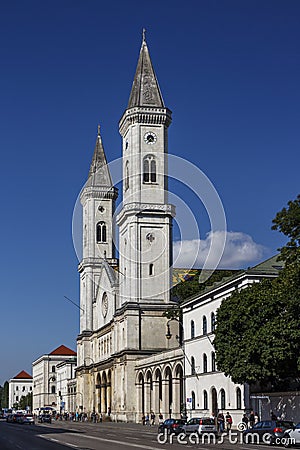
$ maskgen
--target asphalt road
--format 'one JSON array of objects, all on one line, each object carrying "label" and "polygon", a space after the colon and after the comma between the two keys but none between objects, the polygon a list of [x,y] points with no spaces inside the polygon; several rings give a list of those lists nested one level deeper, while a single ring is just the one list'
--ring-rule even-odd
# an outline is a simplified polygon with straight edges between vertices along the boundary
[{"label": "asphalt road", "polygon": [[72,448],[79,450],[162,450],[177,450],[186,448],[190,449],[205,450],[213,449],[234,450],[262,450],[269,449],[269,446],[261,445],[246,445],[241,443],[238,435],[236,435],[237,442],[230,441],[225,437],[224,442],[210,443],[178,443],[176,437],[172,444],[168,443],[164,443],[163,439],[159,443],[157,437],[157,427],[148,427],[136,424],[116,423],[105,422],[96,424],[59,421],[46,424],[27,425],[6,423],[5,421],[0,421],[0,450],[64,450]]}]

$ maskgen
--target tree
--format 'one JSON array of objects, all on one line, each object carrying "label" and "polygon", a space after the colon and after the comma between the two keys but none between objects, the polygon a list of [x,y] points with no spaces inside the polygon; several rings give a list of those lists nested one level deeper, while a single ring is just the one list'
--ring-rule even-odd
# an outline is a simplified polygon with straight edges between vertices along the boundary
[{"label": "tree", "polygon": [[5,381],[2,392],[2,408],[8,408],[9,406],[9,383],[6,381]]},{"label": "tree", "polygon": [[218,369],[231,376],[233,381],[239,383],[271,383],[275,385],[287,378],[300,378],[300,213],[300,195],[296,200],[288,202],[288,208],[284,208],[278,213],[273,221],[273,227],[286,235],[290,240],[281,250],[280,259],[285,261],[286,265],[277,279],[266,279],[238,292],[236,291],[227,299],[223,301],[217,312],[217,323],[214,342]]},{"label": "tree", "polygon": [[277,230],[284,234],[290,239],[285,246],[279,249],[281,259],[285,261],[288,264],[295,262],[300,263],[300,195],[298,195],[295,201],[288,201],[288,208],[284,208],[279,212],[273,220],[273,224],[272,229]]},{"label": "tree", "polygon": [[300,309],[300,271],[298,266],[292,265],[282,272],[277,279],[273,280],[266,279],[238,292],[234,292],[231,297],[223,301],[217,312],[217,324],[214,341],[218,369],[230,376],[235,383],[253,383],[258,382],[275,384],[287,377],[298,377],[300,373],[300,329],[299,325]]},{"label": "tree", "polygon": [[19,402],[19,408],[25,410],[28,405],[31,411],[32,409],[32,393],[33,392],[29,393],[25,396],[22,396]]}]

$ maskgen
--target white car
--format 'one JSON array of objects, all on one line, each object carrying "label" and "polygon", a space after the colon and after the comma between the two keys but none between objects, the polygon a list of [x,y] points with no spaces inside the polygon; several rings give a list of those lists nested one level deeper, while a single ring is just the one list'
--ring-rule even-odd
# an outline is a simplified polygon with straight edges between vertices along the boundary
[{"label": "white car", "polygon": [[300,423],[299,423],[293,428],[285,430],[284,436],[284,440],[285,439],[283,443],[285,448],[289,448],[295,445],[300,445]]},{"label": "white car", "polygon": [[217,434],[217,427],[216,427],[214,419],[213,419],[209,417],[202,417],[200,418],[192,418],[182,427],[184,432],[187,434],[194,433],[202,434],[206,433],[210,433]]}]

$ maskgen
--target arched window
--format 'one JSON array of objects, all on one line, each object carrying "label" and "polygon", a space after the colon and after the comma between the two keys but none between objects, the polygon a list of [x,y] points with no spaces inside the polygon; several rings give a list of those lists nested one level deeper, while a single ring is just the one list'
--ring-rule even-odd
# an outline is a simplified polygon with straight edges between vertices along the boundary
[{"label": "arched window", "polygon": [[143,163],[143,182],[146,183],[155,183],[156,181],[156,163],[155,159],[153,155],[148,155],[144,158]]},{"label": "arched window", "polygon": [[216,321],[215,315],[213,311],[211,314],[211,332],[214,332],[215,331]]},{"label": "arched window", "polygon": [[203,409],[207,410],[208,408],[208,395],[206,390],[204,390],[203,393]]},{"label": "arched window", "polygon": [[55,386],[52,386],[51,389],[51,393],[54,394],[56,393],[56,389]]},{"label": "arched window", "polygon": [[55,366],[52,366],[52,372],[55,372],[56,369]]},{"label": "arched window", "polygon": [[241,409],[241,390],[242,389],[238,388],[236,390],[236,407],[237,409]]},{"label": "arched window", "polygon": [[216,361],[215,354],[213,351],[211,354],[211,368],[212,372],[215,372],[216,370]]},{"label": "arched window", "polygon": [[105,222],[101,221],[103,222],[99,222],[96,227],[96,237],[97,243],[105,243],[107,238],[106,226]]},{"label": "arched window", "polygon": [[125,166],[125,191],[129,189],[129,163],[130,162],[126,161]]},{"label": "arched window", "polygon": [[191,374],[194,375],[195,373],[195,361],[194,357],[191,357]]},{"label": "arched window", "polygon": [[192,340],[195,336],[195,325],[193,320],[191,320],[191,338]]},{"label": "arched window", "polygon": [[203,357],[203,373],[207,373],[208,370],[207,365],[207,356],[204,352]]},{"label": "arched window", "polygon": [[202,324],[203,331],[203,335],[206,335],[207,333],[207,320],[206,316],[203,316],[203,326]]},{"label": "arched window", "polygon": [[195,395],[194,391],[191,392],[192,406],[191,404],[192,409],[195,409]]},{"label": "arched window", "polygon": [[221,389],[220,393],[221,405],[221,410],[225,410],[226,408],[226,402],[225,393],[224,389]]}]

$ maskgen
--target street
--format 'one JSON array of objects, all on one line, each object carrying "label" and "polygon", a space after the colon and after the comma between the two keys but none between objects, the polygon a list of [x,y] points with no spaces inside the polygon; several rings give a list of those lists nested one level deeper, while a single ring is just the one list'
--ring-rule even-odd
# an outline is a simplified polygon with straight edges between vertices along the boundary
[{"label": "street", "polygon": [[242,444],[237,436],[238,443],[231,441],[226,437],[223,442],[205,444],[191,443],[178,443],[176,437],[172,444],[168,443],[159,443],[157,439],[157,426],[148,427],[137,424],[106,422],[93,424],[77,422],[59,421],[46,424],[27,425],[7,423],[1,420],[0,423],[0,450],[64,450],[72,448],[79,450],[112,450],[119,449],[130,450],[137,449],[154,450],[171,449],[178,450],[184,448],[203,450],[221,448],[225,450],[231,450],[235,449],[240,450],[250,449],[255,450],[264,450],[270,447],[263,445],[248,445]]}]

